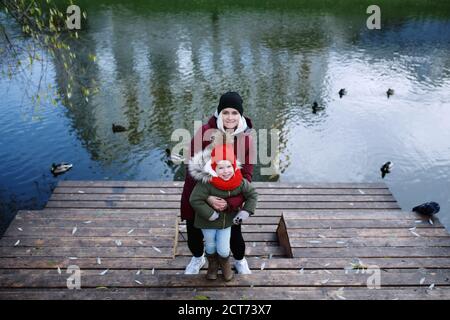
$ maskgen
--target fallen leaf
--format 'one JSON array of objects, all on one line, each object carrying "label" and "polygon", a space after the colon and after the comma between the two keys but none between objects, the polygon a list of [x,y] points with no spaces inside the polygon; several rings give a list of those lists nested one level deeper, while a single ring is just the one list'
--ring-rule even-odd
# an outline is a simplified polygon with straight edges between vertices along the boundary
[{"label": "fallen leaf", "polygon": [[134,280],[135,282],[141,285],[143,284],[143,283],[137,280]]},{"label": "fallen leaf", "polygon": [[152,246],[153,249],[158,252],[161,253],[161,250],[159,248]]},{"label": "fallen leaf", "polygon": [[100,257],[97,257],[97,264],[100,265],[101,265],[101,261]]},{"label": "fallen leaf", "polygon": [[132,234],[130,233],[134,232],[134,229],[132,229],[128,231],[127,234]]},{"label": "fallen leaf", "polygon": [[74,235],[77,231],[77,227],[75,226],[72,231],[72,235]]},{"label": "fallen leaf", "polygon": [[99,274],[103,276],[104,275],[110,270],[108,269],[107,269],[103,271]]},{"label": "fallen leaf", "polygon": [[16,240],[18,241],[14,244],[14,246],[18,246],[20,244],[20,240]]}]

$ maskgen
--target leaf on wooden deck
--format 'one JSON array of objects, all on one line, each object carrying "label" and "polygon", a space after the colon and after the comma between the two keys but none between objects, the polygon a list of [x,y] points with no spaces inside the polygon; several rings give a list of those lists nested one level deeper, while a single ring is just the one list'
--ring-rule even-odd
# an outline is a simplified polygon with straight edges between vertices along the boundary
[{"label": "leaf on wooden deck", "polygon": [[128,235],[132,233],[133,231],[134,233],[134,229],[132,229],[127,232]]},{"label": "leaf on wooden deck", "polygon": [[97,264],[100,265],[101,265],[101,261],[100,257],[97,257]]},{"label": "leaf on wooden deck", "polygon": [[193,297],[195,298],[193,299],[198,300],[210,300],[210,297],[203,295],[197,295]]},{"label": "leaf on wooden deck", "polygon": [[265,262],[262,262],[260,269],[263,270],[264,270],[265,266]]},{"label": "leaf on wooden deck", "polygon": [[105,269],[107,270],[102,271],[99,275],[103,276],[104,275],[109,271],[109,269]]},{"label": "leaf on wooden deck", "polygon": [[136,275],[140,275],[141,274],[141,270],[138,270],[136,273]]},{"label": "leaf on wooden deck", "polygon": [[118,246],[122,246],[122,241],[120,240],[115,240],[115,244]]},{"label": "leaf on wooden deck", "polygon": [[155,268],[152,268],[151,274],[154,275],[155,271]]},{"label": "leaf on wooden deck", "polygon": [[433,282],[428,288],[429,290],[433,290],[435,286],[435,285]]},{"label": "leaf on wooden deck", "polygon": [[153,249],[159,253],[161,253],[161,250],[159,248],[152,246]]},{"label": "leaf on wooden deck", "polygon": [[142,285],[144,284],[138,280],[134,280],[137,284]]},{"label": "leaf on wooden deck", "polygon": [[60,274],[61,276],[62,273],[60,267],[57,267],[57,271],[59,275]]},{"label": "leaf on wooden deck", "polygon": [[14,244],[14,246],[18,246],[20,244],[20,240],[16,240],[18,241]]},{"label": "leaf on wooden deck", "polygon": [[17,228],[17,229],[22,232],[24,230],[20,227]]},{"label": "leaf on wooden deck", "polygon": [[413,231],[411,231],[412,234],[417,237],[419,237],[421,236],[417,233]]},{"label": "leaf on wooden deck", "polygon": [[84,221],[84,224],[89,224],[93,222],[90,220],[88,221]]},{"label": "leaf on wooden deck", "polygon": [[424,277],[422,278],[421,278],[420,282],[419,282],[421,286],[425,281],[425,277]]},{"label": "leaf on wooden deck", "polygon": [[77,231],[77,226],[75,226],[72,231],[72,235],[74,235]]}]

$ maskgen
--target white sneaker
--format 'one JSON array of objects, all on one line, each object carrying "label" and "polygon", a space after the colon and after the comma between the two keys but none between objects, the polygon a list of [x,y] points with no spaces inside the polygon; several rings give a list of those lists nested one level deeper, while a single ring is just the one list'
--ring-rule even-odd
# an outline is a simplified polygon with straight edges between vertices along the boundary
[{"label": "white sneaker", "polygon": [[185,270],[184,274],[199,274],[201,268],[205,265],[206,261],[205,257],[204,256],[198,257],[193,256],[190,261]]},{"label": "white sneaker", "polygon": [[235,261],[234,265],[239,275],[240,274],[252,274],[251,270],[249,269],[247,261],[244,256],[244,258],[241,260],[235,260]]}]

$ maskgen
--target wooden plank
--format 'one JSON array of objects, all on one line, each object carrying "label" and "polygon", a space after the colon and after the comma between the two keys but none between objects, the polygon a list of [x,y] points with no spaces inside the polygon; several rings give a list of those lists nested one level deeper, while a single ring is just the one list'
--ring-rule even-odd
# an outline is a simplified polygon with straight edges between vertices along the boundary
[{"label": "wooden plank", "polygon": [[313,257],[317,258],[326,257],[350,257],[348,258],[356,257],[360,258],[371,257],[450,257],[450,249],[447,247],[430,247],[426,248],[420,247],[413,248],[409,247],[377,247],[363,248],[356,247],[352,248],[292,248],[293,257]]},{"label": "wooden plank", "polygon": [[360,238],[362,239],[344,238],[341,239],[337,238],[326,239],[318,238],[292,238],[289,243],[291,247],[296,248],[323,248],[321,247],[332,248],[357,247],[450,247],[450,237],[430,238],[405,238],[393,238],[395,237],[388,238],[382,237],[384,238]]},{"label": "wooden plank", "polygon": [[[370,229],[364,228],[349,228],[345,229],[294,229],[290,233],[290,238],[311,238],[315,237],[317,238],[323,236],[327,238],[354,238],[377,237],[393,237],[391,236],[400,237],[413,238],[417,237],[408,229],[404,228],[391,228],[387,229],[375,228]],[[448,237],[449,235],[444,228],[420,228],[413,231],[421,237]]]},{"label": "wooden plank", "polygon": [[[375,209],[398,209],[400,208],[396,202],[259,202],[256,209],[289,209],[287,208],[296,209],[328,209],[345,209],[349,208],[358,209],[370,208]],[[147,209],[152,208],[179,209],[179,202],[149,201],[136,202],[126,201],[50,201],[47,203],[46,208],[95,208],[99,209],[106,208],[122,208],[139,209],[137,208]]]},{"label": "wooden plank", "polygon": [[339,291],[335,288],[293,287],[225,287],[220,290],[200,287],[194,288],[96,288],[83,288],[83,290],[54,289],[16,288],[0,289],[0,299],[6,300],[122,300],[195,300],[201,297],[206,297],[211,300],[319,300],[328,299],[339,300],[343,299],[352,300],[366,300],[370,299],[383,300],[448,300],[450,296],[450,287],[436,287],[432,291],[425,287],[411,286],[409,287],[381,288],[376,290],[357,287],[347,287]]},{"label": "wooden plank", "polygon": [[415,228],[444,228],[440,222],[437,222],[432,225],[428,223],[415,223],[415,220],[366,220],[354,219],[350,220],[324,219],[319,220],[291,219],[285,219],[286,229],[290,232],[297,229],[314,228],[331,228],[335,229],[342,228]]},{"label": "wooden plank", "polygon": [[[174,244],[174,235],[169,235],[167,236],[130,237],[125,237],[121,239],[110,237],[44,237],[36,238],[32,237],[22,238],[20,241],[20,247],[100,247],[117,246],[116,241],[120,240],[123,247],[150,247],[154,246],[159,247],[172,247]],[[0,247],[14,247],[14,245],[17,241],[17,239],[13,237],[5,237],[0,240]],[[273,246],[275,243],[271,242]]]},{"label": "wooden plank", "polygon": [[[180,213],[180,209],[169,209],[161,208],[157,209],[153,208],[103,208],[99,209],[95,208],[46,208],[42,210],[42,214],[59,214],[61,213],[78,215],[95,213],[102,214],[114,214],[118,215],[125,214],[125,215],[142,214]],[[329,209],[325,208],[304,208],[300,210],[296,209],[259,209],[255,212],[257,216],[281,216],[281,213],[297,213],[302,212],[302,214],[313,214],[318,213],[334,215],[335,214],[345,214],[345,212],[359,214],[379,212],[398,214],[402,212],[399,208],[387,209],[365,208]]]},{"label": "wooden plank", "polygon": [[285,215],[282,215],[276,231],[279,241],[280,245],[284,250],[285,254],[286,253],[287,257],[292,258],[293,256],[292,248],[290,239],[289,238],[289,234],[287,230],[285,221],[284,216]]},{"label": "wooden plank", "polygon": [[[327,274],[317,274],[307,273],[301,274],[297,272],[264,270],[260,271],[256,270],[252,275],[237,275],[229,282],[207,280],[203,274],[190,276],[171,274],[152,274],[151,270],[144,270],[137,276],[133,270],[110,270],[104,275],[100,275],[98,270],[81,270],[82,288],[94,288],[102,286],[113,287],[198,287],[248,287],[252,286],[275,287],[283,286],[288,287],[306,286],[323,287],[340,287],[344,286],[361,287],[367,287],[368,274],[350,272],[346,274],[341,270],[334,270]],[[36,288],[67,288],[67,274],[59,274],[54,270],[11,270],[1,269],[0,274],[0,288],[21,288],[25,287]],[[400,272],[379,270],[383,287],[392,286],[414,286],[427,287],[433,284],[437,286],[450,286],[449,270],[439,270],[431,272],[424,271],[418,272]],[[139,280],[142,284],[136,283],[135,280]]]},{"label": "wooden plank", "polygon": [[[173,258],[173,245],[169,245],[158,247],[128,246],[114,246],[111,245],[107,247],[24,247],[20,246],[12,247],[0,247],[0,257],[38,256],[51,256],[74,257],[78,258],[87,257],[140,257],[159,258],[164,257],[169,258]],[[270,246],[265,243],[258,243],[255,247],[251,246],[246,246],[246,255],[259,256],[284,256],[284,250],[278,246]],[[179,243],[177,247],[176,255],[193,256],[188,248],[186,243]]]},{"label": "wooden plank", "polygon": [[[182,187],[185,182],[159,181],[113,181],[109,180],[97,181],[88,180],[78,181],[73,180],[71,181],[63,181],[58,182],[58,187],[126,187],[130,188],[135,187]],[[256,187],[265,188],[343,188],[364,188],[377,189],[381,188],[383,189],[387,188],[386,183],[301,183],[275,182],[277,183],[265,182],[252,182]]]},{"label": "wooden plank", "polygon": [[[325,201],[334,202],[396,202],[392,195],[259,195],[258,202],[327,202]],[[181,198],[181,195],[158,194],[145,195],[125,194],[127,195],[113,194],[53,194],[50,199],[50,201],[137,201],[155,201],[180,202]]]},{"label": "wooden plank", "polygon": [[[96,219],[141,219],[139,218],[155,219],[176,215],[180,218],[180,210],[176,209],[99,209],[80,208],[78,209],[71,208],[49,208],[42,210],[22,210],[17,213],[16,219],[25,218],[30,218],[34,219],[41,218],[48,218],[72,220],[81,220],[86,221]],[[300,219],[312,220],[321,219],[338,219],[342,220],[363,219],[370,219],[399,220],[406,219],[421,220],[427,223],[427,219],[415,213],[398,210],[343,210],[322,209],[314,210],[307,210],[285,209],[281,210],[277,209],[261,209],[256,211],[252,218],[263,217],[281,217],[281,213],[293,213]]]},{"label": "wooden plank", "polygon": [[[86,219],[76,219],[76,216],[71,219],[49,218],[42,217],[36,219],[22,216],[16,218],[10,225],[11,228],[21,228],[24,230],[29,227],[75,227],[112,227],[149,228],[159,228],[173,225],[176,222],[181,225],[185,225],[185,221],[166,219],[163,220],[155,218],[126,219],[124,216],[122,219],[94,219],[90,218]],[[437,220],[432,226],[427,221],[424,223],[417,223],[413,219],[390,220],[358,219],[354,218],[341,220],[337,219],[296,219],[287,221],[288,227],[293,230],[297,229],[314,228],[347,228],[410,228],[414,227],[419,228],[443,228],[442,224]],[[256,215],[245,221],[245,225],[273,225],[278,224],[280,217],[260,217]]]},{"label": "wooden plank", "polygon": [[[260,195],[392,195],[388,188],[375,189],[357,188],[344,189],[344,188],[335,189],[331,188],[311,188],[307,189],[299,188],[274,188],[256,187],[257,190]],[[53,194],[131,194],[154,194],[159,195],[163,194],[172,195],[181,195],[183,188],[150,187],[136,187],[132,188],[124,187],[57,187],[53,192]]]},{"label": "wooden plank", "polygon": [[[126,257],[117,257],[111,258],[105,257],[101,257],[101,265],[99,265],[96,257],[80,257],[76,260],[71,260],[67,257],[57,256],[19,256],[17,257],[0,257],[0,269],[47,269],[66,268],[70,265],[76,264],[82,269],[98,269],[103,270],[107,268],[112,269],[142,269],[183,270],[189,262],[191,258],[190,256],[178,256],[174,259],[158,258]],[[350,268],[354,258],[335,258],[331,257],[319,258],[273,258],[271,259],[251,256],[246,258],[248,262],[249,266],[252,270],[286,270],[326,270]],[[376,265],[383,269],[420,269],[424,268],[431,269],[450,269],[450,258],[446,257],[416,257],[396,258],[375,257],[371,258],[365,258],[361,261],[366,265]],[[206,270],[206,264],[202,270]]]},{"label": "wooden plank", "polygon": [[78,229],[85,228],[101,227],[104,228],[114,228],[119,226],[123,228],[129,227],[130,229],[135,228],[174,228],[178,223],[175,217],[172,219],[138,219],[120,220],[120,221],[108,219],[96,220],[88,219],[90,220],[77,220],[55,219],[15,219],[9,226],[13,228],[20,227],[24,230],[30,227],[51,227],[64,228],[77,226]]},{"label": "wooden plank", "polygon": [[[134,228],[133,233],[129,235],[130,227],[125,228],[121,227],[108,228],[82,227],[77,230],[76,235],[78,237],[117,237],[138,236],[145,237],[151,235],[163,235],[168,234],[168,228]],[[72,236],[73,226],[61,228],[59,227],[27,227],[26,233],[14,228],[8,228],[4,235],[8,237],[15,237],[19,239],[26,237],[42,237],[46,235],[57,236]],[[242,232],[254,233],[269,232],[275,233],[276,229],[276,225],[242,225]],[[182,232],[186,232],[186,225],[180,225],[178,229]],[[174,228],[171,228],[170,233],[171,234],[175,233]]]}]

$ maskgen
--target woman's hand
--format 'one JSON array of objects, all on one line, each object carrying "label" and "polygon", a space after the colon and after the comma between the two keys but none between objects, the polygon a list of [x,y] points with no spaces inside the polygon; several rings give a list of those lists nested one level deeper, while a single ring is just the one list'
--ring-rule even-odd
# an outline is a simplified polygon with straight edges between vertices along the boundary
[{"label": "woman's hand", "polygon": [[224,211],[227,207],[228,206],[226,201],[224,199],[217,197],[213,196],[209,196],[207,199],[208,204],[215,210],[218,211]]}]

